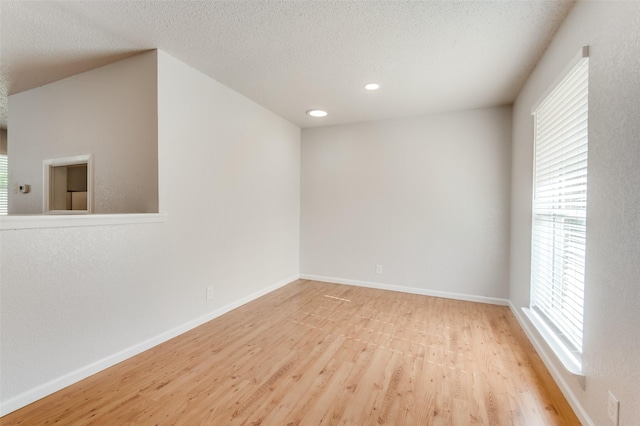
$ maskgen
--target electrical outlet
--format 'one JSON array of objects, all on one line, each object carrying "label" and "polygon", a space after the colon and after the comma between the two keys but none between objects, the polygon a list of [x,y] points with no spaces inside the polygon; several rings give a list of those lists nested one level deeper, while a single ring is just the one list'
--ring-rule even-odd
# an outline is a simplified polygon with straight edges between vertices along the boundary
[{"label": "electrical outlet", "polygon": [[618,399],[609,391],[608,394],[608,402],[607,409],[608,417],[611,421],[614,426],[618,426],[619,416],[619,406],[620,404]]},{"label": "electrical outlet", "polygon": [[382,274],[382,265],[376,265],[376,271],[375,269],[376,274]]},{"label": "electrical outlet", "polygon": [[208,287],[206,290],[206,299],[208,300],[212,300],[214,296],[214,291],[213,287]]}]

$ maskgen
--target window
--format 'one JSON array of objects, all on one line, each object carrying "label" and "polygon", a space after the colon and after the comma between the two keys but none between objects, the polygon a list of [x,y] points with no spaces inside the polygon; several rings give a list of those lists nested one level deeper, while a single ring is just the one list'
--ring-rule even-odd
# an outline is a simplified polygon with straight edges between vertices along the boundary
[{"label": "window", "polygon": [[[534,110],[535,130],[535,151],[532,234],[531,285],[531,307],[529,317],[534,314],[547,332],[540,332],[545,337],[568,369],[574,373],[581,370],[581,361],[583,334],[583,309],[586,233],[588,132],[588,50],[585,46],[580,53],[578,61]],[[573,363],[573,369],[566,366]]]},{"label": "window", "polygon": [[6,215],[8,212],[8,156],[5,154],[0,154],[0,215]]},{"label": "window", "polygon": [[43,212],[49,214],[85,214],[92,213],[92,155],[80,155],[78,156],[47,160],[43,162],[44,189],[43,193],[44,199],[43,203],[44,207]]}]

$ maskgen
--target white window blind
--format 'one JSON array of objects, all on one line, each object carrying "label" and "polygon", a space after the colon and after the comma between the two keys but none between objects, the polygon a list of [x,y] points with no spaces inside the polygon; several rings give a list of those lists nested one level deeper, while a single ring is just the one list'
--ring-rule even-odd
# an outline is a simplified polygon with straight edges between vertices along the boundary
[{"label": "white window blind", "polygon": [[546,324],[565,348],[569,352],[578,358],[582,351],[586,228],[588,135],[588,58],[585,54],[578,62],[534,111],[535,123],[535,150],[531,284],[531,308]]},{"label": "white window blind", "polygon": [[0,215],[6,215],[8,212],[8,157],[4,154],[0,154]]}]

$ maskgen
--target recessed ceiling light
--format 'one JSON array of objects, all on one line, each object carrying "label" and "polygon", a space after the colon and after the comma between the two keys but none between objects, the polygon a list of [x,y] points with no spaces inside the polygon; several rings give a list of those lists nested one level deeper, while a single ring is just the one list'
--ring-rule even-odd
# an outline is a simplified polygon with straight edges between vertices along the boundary
[{"label": "recessed ceiling light", "polygon": [[371,91],[379,89],[379,84],[375,83],[369,83],[364,86],[366,90],[370,90]]},{"label": "recessed ceiling light", "polygon": [[318,118],[327,116],[329,114],[325,111],[316,109],[312,109],[305,112],[309,115],[313,117],[317,117]]}]

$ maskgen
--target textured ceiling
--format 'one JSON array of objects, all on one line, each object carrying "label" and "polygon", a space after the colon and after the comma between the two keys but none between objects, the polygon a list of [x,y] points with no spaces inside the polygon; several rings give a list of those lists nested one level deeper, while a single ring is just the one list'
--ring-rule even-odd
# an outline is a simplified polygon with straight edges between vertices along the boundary
[{"label": "textured ceiling", "polygon": [[[574,1],[225,1],[2,1],[0,5],[0,38],[1,88],[11,94],[32,88],[154,48],[159,48],[302,127],[373,120],[511,103]],[[314,120],[304,114],[310,108],[327,109],[329,117]],[[374,81],[382,86],[377,92],[364,91],[363,84]]]}]

